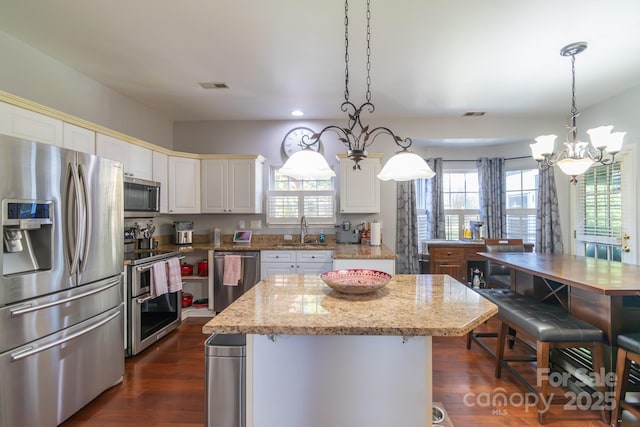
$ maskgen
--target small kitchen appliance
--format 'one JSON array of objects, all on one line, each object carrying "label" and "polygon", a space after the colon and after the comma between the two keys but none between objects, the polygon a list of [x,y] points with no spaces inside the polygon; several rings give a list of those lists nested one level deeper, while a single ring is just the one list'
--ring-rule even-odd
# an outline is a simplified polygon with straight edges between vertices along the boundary
[{"label": "small kitchen appliance", "polygon": [[349,221],[344,221],[343,223],[335,226],[336,236],[336,243],[353,244],[359,244],[361,239],[360,229],[356,228],[353,228]]},{"label": "small kitchen appliance", "polygon": [[193,221],[175,221],[173,224],[175,231],[175,244],[179,245],[192,244],[193,232]]},{"label": "small kitchen appliance", "polygon": [[472,235],[472,239],[474,240],[478,240],[482,239],[481,233],[481,229],[484,225],[483,221],[470,221],[470,227]]}]

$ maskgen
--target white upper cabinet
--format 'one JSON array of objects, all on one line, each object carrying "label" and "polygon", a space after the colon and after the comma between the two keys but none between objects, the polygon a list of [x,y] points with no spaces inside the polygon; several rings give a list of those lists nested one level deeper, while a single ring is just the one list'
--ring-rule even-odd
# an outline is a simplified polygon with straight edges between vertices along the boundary
[{"label": "white upper cabinet", "polygon": [[24,139],[55,145],[59,146],[63,146],[63,121],[16,106],[2,102],[0,102],[0,133]]},{"label": "white upper cabinet", "polygon": [[152,180],[153,174],[153,150],[127,142],[113,137],[98,133],[96,139],[96,155],[108,158],[123,163],[125,176],[148,180]]},{"label": "white upper cabinet", "polygon": [[248,158],[226,158],[206,159],[202,160],[202,213],[262,213],[263,183],[263,164],[265,159],[259,155]]},{"label": "white upper cabinet", "polygon": [[168,213],[168,155],[159,152],[153,151],[153,173],[152,180],[160,183],[160,213]]},{"label": "white upper cabinet", "polygon": [[381,159],[382,155],[378,154],[369,154],[368,157],[360,161],[360,169],[353,170],[353,161],[347,158],[346,155],[339,154],[337,157],[340,163],[340,213],[380,213],[380,180],[376,177],[380,171]]},{"label": "white upper cabinet", "polygon": [[169,156],[168,161],[168,210],[170,214],[180,214],[187,213],[189,214],[200,213],[201,204],[200,197],[200,190],[201,174],[200,169],[201,165],[199,159],[181,157]]},{"label": "white upper cabinet", "polygon": [[74,150],[90,154],[95,154],[95,143],[96,135],[94,131],[65,122],[63,125],[63,147]]}]

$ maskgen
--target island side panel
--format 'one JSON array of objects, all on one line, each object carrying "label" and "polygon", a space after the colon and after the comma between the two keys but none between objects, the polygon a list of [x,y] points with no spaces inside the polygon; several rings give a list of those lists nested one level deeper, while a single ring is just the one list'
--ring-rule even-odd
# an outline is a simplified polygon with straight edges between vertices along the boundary
[{"label": "island side panel", "polygon": [[274,342],[264,335],[252,335],[249,341],[247,399],[247,427],[352,427],[358,425],[373,427],[386,427],[393,425],[430,426],[431,400],[431,337],[410,337],[405,343],[399,336],[317,336],[277,335]]}]

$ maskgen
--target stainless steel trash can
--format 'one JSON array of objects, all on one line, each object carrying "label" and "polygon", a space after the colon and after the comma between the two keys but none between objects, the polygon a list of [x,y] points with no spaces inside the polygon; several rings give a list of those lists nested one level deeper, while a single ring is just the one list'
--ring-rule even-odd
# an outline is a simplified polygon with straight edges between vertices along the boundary
[{"label": "stainless steel trash can", "polygon": [[205,342],[205,427],[245,427],[246,420],[245,411],[246,342],[246,335],[224,335],[219,334],[210,336]]}]

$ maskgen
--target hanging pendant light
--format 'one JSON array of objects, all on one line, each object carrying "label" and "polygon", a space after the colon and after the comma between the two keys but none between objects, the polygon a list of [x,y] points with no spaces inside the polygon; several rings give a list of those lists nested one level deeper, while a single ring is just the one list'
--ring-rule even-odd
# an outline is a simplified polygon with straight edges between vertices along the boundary
[{"label": "hanging pendant light", "polygon": [[287,172],[295,173],[299,177],[311,176],[313,174],[321,174],[323,170],[327,173],[328,164],[321,154],[310,149],[312,145],[319,142],[321,136],[327,131],[331,131],[337,134],[339,139],[347,148],[347,157],[354,162],[353,170],[360,169],[359,161],[367,157],[367,149],[379,135],[387,135],[401,149],[385,165],[377,177],[385,181],[390,180],[403,181],[421,178],[432,178],[435,174],[423,158],[409,151],[412,141],[410,137],[403,139],[397,136],[388,127],[376,127],[371,129],[368,125],[362,125],[360,114],[365,110],[372,114],[376,109],[371,100],[371,82],[370,41],[371,37],[370,24],[370,0],[367,0],[366,23],[367,39],[366,56],[367,81],[366,101],[358,107],[350,101],[349,86],[349,73],[348,0],[345,0],[345,15],[344,19],[345,27],[345,100],[341,105],[341,110],[349,115],[347,128],[334,125],[328,126],[311,136],[310,141],[305,141],[305,136],[301,142],[305,149],[297,153],[313,153],[315,156],[307,155],[298,157],[294,156],[290,157],[279,172],[295,177]]},{"label": "hanging pendant light", "polygon": [[325,179],[337,176],[331,168],[322,154],[307,147],[300,151],[295,152],[285,163],[279,170],[279,173],[289,176],[296,179],[310,178],[319,179]]},{"label": "hanging pendant light", "polygon": [[591,144],[578,140],[576,119],[579,115],[576,105],[575,90],[575,56],[587,49],[587,42],[576,42],[563,47],[560,52],[562,56],[570,56],[572,67],[572,104],[570,122],[567,126],[569,130],[567,139],[564,143],[565,149],[559,152],[554,151],[556,135],[545,135],[535,138],[536,143],[530,145],[533,158],[538,161],[539,166],[543,169],[557,165],[563,172],[571,177],[571,182],[577,183],[576,177],[584,173],[595,163],[606,165],[612,164],[615,160],[615,155],[620,151],[625,132],[618,132],[610,133],[614,126],[602,126],[587,131],[591,140]]}]

